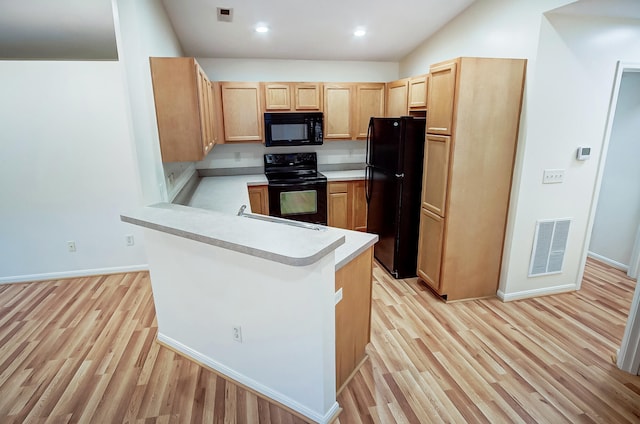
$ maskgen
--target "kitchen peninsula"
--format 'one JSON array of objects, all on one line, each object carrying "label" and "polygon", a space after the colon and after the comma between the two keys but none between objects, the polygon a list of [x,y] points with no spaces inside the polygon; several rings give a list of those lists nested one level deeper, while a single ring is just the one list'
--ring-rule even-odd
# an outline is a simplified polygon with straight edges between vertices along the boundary
[{"label": "kitchen peninsula", "polygon": [[122,220],[143,227],[144,231],[158,324],[158,342],[316,422],[328,424],[339,411],[336,394],[366,357],[364,349],[369,339],[372,247],[377,240],[376,235],[322,226],[312,229],[236,214],[242,204],[248,205],[248,184],[264,184],[264,175],[202,178],[187,206],[162,203],[122,216]]}]

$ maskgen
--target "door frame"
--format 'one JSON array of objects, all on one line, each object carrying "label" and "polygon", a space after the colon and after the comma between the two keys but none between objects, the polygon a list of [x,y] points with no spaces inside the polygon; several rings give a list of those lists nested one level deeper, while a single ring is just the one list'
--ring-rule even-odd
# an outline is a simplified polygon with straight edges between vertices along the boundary
[{"label": "door frame", "polygon": [[[622,76],[626,72],[640,72],[640,63],[624,62],[619,61],[617,65],[604,136],[594,191],[594,195],[591,203],[587,235],[583,249],[583,254],[577,283],[579,289],[583,278],[589,247],[604,171],[619,94]],[[636,288],[634,294],[620,349],[618,351],[616,366],[622,370],[636,375],[640,374],[640,284],[636,284]],[[633,255],[638,258],[632,256],[631,265],[640,261],[640,243],[637,236]]]}]

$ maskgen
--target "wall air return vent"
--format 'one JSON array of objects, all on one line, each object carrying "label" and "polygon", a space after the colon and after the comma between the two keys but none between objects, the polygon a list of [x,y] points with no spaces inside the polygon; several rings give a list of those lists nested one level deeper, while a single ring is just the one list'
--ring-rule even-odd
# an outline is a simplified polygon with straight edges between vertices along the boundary
[{"label": "wall air return vent", "polygon": [[224,8],[218,7],[217,10],[217,20],[223,22],[232,22],[233,18],[233,9],[231,8]]},{"label": "wall air return vent", "polygon": [[529,277],[560,273],[562,272],[563,263],[568,237],[571,219],[560,219],[556,220],[541,220],[537,221],[529,272]]}]

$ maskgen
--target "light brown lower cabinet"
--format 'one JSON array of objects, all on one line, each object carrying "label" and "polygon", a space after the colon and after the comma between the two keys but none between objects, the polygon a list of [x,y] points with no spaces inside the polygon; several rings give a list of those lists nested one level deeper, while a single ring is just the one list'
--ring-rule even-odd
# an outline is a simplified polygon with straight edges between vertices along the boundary
[{"label": "light brown lower cabinet", "polygon": [[328,225],[334,227],[360,231],[366,231],[367,227],[367,207],[365,193],[365,186],[363,180],[356,180],[352,181],[329,182],[327,193],[328,200],[327,213]]},{"label": "light brown lower cabinet", "polygon": [[269,215],[268,187],[267,185],[259,185],[255,186],[249,186],[248,188],[251,212],[257,214]]},{"label": "light brown lower cabinet", "polygon": [[373,250],[372,246],[336,272],[335,281],[335,291],[342,290],[342,300],[336,304],[335,313],[336,361],[336,388],[339,393],[367,358],[365,349],[370,340]]}]

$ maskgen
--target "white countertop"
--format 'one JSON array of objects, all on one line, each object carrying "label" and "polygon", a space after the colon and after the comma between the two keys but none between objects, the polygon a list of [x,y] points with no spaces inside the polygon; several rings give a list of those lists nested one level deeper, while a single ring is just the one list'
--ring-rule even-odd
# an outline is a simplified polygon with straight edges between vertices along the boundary
[{"label": "white countertop", "polygon": [[[283,224],[291,221],[257,215],[252,218],[237,216],[240,206],[245,205],[250,209],[248,185],[267,185],[267,180],[263,173],[250,175],[207,177],[201,178],[187,206],[163,203],[146,207],[138,212],[121,216],[123,221],[190,239],[290,265],[298,266],[309,265],[335,249],[336,271],[345,265],[378,241],[378,235],[316,225],[320,231]],[[357,171],[322,171],[329,181],[342,181],[364,179],[364,170]]]},{"label": "white countertop", "polygon": [[361,180],[365,178],[365,172],[362,168],[361,170],[332,171],[321,171],[327,178],[329,182],[334,181],[344,181]]},{"label": "white countertop", "polygon": [[[258,220],[224,213],[168,203],[160,203],[145,208],[135,213],[120,216],[123,221],[170,234],[285,264],[296,266],[305,266],[316,262],[345,243],[345,234],[341,231],[327,227],[320,231]],[[353,249],[358,241],[354,239],[350,244]]]}]

